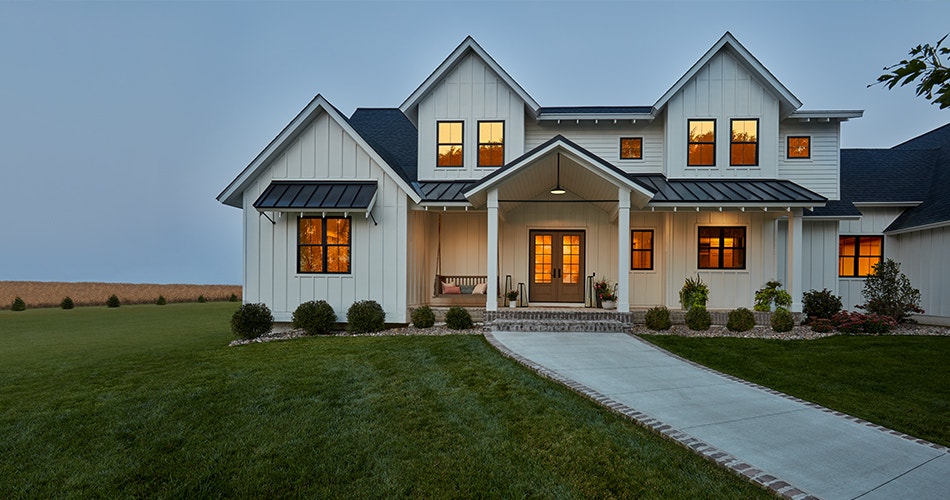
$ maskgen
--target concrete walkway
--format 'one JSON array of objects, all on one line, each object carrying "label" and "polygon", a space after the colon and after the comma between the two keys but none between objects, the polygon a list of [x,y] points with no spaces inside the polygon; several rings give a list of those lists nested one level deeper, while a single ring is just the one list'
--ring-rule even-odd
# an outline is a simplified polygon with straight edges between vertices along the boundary
[{"label": "concrete walkway", "polygon": [[855,499],[950,499],[950,450],[705,368],[670,354],[628,334],[618,333],[551,333],[495,332],[485,335],[499,350],[528,366],[680,442],[707,457],[788,498]]}]

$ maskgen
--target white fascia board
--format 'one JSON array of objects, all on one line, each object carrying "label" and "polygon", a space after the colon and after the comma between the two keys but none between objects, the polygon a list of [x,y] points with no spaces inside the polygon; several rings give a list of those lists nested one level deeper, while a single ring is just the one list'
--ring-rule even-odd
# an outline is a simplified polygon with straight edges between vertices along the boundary
[{"label": "white fascia board", "polygon": [[899,230],[885,231],[884,234],[889,236],[903,234],[907,233],[941,228],[945,227],[950,226],[950,221],[944,221],[940,222],[900,229]]},{"label": "white fascia board", "polygon": [[601,120],[606,122],[617,121],[627,121],[634,120],[653,121],[656,117],[654,113],[625,113],[621,114],[615,113],[603,113],[599,114],[591,113],[575,113],[545,114],[543,113],[538,115],[537,121],[584,121]]},{"label": "white fascia board", "polygon": [[792,113],[788,116],[789,119],[810,120],[840,120],[844,121],[853,118],[858,118],[863,117],[864,110],[799,110]]},{"label": "white fascia board", "polygon": [[924,202],[921,201],[899,201],[895,202],[851,202],[856,207],[886,207],[909,208],[918,206]]},{"label": "white fascia board", "polygon": [[695,210],[697,207],[702,208],[730,208],[734,209],[745,208],[746,210],[753,211],[766,207],[770,209],[780,209],[783,211],[787,208],[803,208],[824,207],[826,203],[820,202],[713,202],[670,202],[666,201],[656,202],[651,202],[646,205],[647,208],[676,208],[680,210]]}]

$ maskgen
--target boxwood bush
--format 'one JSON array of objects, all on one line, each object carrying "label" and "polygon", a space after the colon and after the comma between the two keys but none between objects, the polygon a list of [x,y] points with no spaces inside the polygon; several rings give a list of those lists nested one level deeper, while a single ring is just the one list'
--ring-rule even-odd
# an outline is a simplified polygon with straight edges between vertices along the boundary
[{"label": "boxwood bush", "polygon": [[352,303],[347,312],[347,331],[353,333],[364,333],[375,332],[383,330],[385,326],[385,313],[380,305],[376,302],[372,300],[365,300]]},{"label": "boxwood bush", "polygon": [[251,303],[242,305],[232,316],[231,321],[231,327],[232,331],[238,338],[245,339],[250,339],[255,338],[267,333],[272,329],[274,320],[273,316],[269,308],[264,303]]},{"label": "boxwood bush", "polygon": [[775,332],[786,332],[791,331],[794,326],[794,319],[790,311],[783,307],[778,307],[772,314],[770,323],[772,328]]},{"label": "boxwood bush", "polygon": [[336,322],[336,313],[332,307],[324,300],[304,302],[297,307],[292,316],[292,324],[294,328],[303,330],[309,335],[324,335],[331,332]]},{"label": "boxwood bush", "polygon": [[458,306],[452,306],[446,314],[446,326],[451,329],[458,330],[471,329],[474,325],[470,313],[465,308]]},{"label": "boxwood bush", "polygon": [[435,316],[431,308],[427,305],[422,306],[414,309],[411,314],[411,320],[413,325],[418,328],[429,328],[435,325]]},{"label": "boxwood bush", "polygon": [[661,331],[668,330],[672,325],[669,309],[664,306],[657,306],[648,310],[645,315],[645,323],[647,328],[654,331]]},{"label": "boxwood bush", "polygon": [[746,308],[740,307],[730,312],[728,316],[727,325],[726,325],[729,330],[735,332],[743,332],[751,330],[755,325],[755,320],[753,312]]},{"label": "boxwood bush", "polygon": [[685,319],[686,324],[690,330],[699,331],[709,330],[711,323],[711,317],[706,308],[694,305],[686,314]]}]

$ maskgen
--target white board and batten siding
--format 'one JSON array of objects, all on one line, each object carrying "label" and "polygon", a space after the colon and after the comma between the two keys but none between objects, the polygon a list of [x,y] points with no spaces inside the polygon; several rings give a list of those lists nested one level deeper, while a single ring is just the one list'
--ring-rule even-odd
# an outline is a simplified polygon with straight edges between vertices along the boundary
[{"label": "white board and batten siding", "polygon": [[[533,121],[528,121],[525,126],[525,150],[529,151],[559,134],[594,154],[628,173],[663,173],[663,121],[640,121],[635,124],[621,120],[616,124],[602,119],[599,123],[566,121],[560,124],[550,123],[539,124]],[[642,160],[620,160],[620,138],[642,138]]]},{"label": "white board and batten siding", "polygon": [[[793,119],[785,119],[780,124],[778,164],[778,177],[790,180],[831,200],[840,200],[840,123],[836,121],[824,123],[814,121],[804,122]],[[789,136],[810,138],[810,158],[787,158],[787,140]]]},{"label": "white board and batten siding", "polygon": [[[244,192],[245,272],[244,302],[265,302],[272,311],[277,321],[289,321],[293,312],[300,303],[312,300],[325,300],[334,308],[339,321],[345,321],[346,311],[353,302],[361,300],[375,300],[384,308],[387,322],[406,322],[406,296],[405,276],[407,266],[408,197],[358,143],[326,114],[321,114],[255,180]],[[276,220],[274,225],[254,209],[252,204],[273,180],[366,180],[377,180],[378,192],[372,213],[378,225],[361,213],[351,213],[351,272],[347,274],[297,274],[297,220],[300,213],[267,214]],[[329,212],[328,216],[341,216],[341,212]]]},{"label": "white board and batten siding", "polygon": [[[838,264],[837,260],[838,244],[838,221],[828,220],[811,220],[804,218],[802,228],[802,291],[829,289],[833,294],[838,294]],[[778,220],[777,257],[777,280],[787,286],[787,220]]]},{"label": "white board and batten siding", "polygon": [[[504,121],[505,163],[523,155],[525,103],[505,82],[476,56],[470,54],[442,79],[420,103],[418,109],[418,176],[420,180],[478,179],[496,169],[492,168],[477,168],[478,121]],[[463,121],[463,168],[436,167],[437,147],[437,121]]]},{"label": "white board and batten siding", "polygon": [[[950,246],[950,225],[936,228],[910,232],[896,235],[885,242],[885,252],[888,256],[901,263],[901,270],[921,293],[921,308],[926,312],[917,319],[922,323],[937,324],[950,326],[950,266],[943,261]],[[894,242],[888,250],[888,242]]]},{"label": "white board and batten siding", "polygon": [[[665,109],[666,117],[665,143],[666,157],[666,175],[671,178],[693,178],[698,177],[717,178],[774,178],[778,177],[777,164],[778,146],[779,99],[764,86],[734,57],[726,51],[721,51],[697,72],[668,102]],[[754,167],[730,167],[731,119],[759,119],[759,165]],[[713,167],[687,167],[688,123],[689,119],[716,119],[716,161]]]}]

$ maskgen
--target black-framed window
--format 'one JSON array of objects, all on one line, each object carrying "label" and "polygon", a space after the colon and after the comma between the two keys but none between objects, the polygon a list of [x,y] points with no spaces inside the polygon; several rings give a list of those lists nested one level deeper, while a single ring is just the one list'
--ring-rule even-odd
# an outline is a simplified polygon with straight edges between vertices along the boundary
[{"label": "black-framed window", "polygon": [[839,277],[864,277],[872,275],[874,271],[873,266],[883,261],[883,236],[839,236]]},{"label": "black-framed window", "polygon": [[643,230],[635,229],[631,231],[631,270],[653,270],[654,266],[654,230]]},{"label": "black-framed window", "polygon": [[716,162],[716,120],[712,119],[696,119],[694,120],[688,120],[688,151],[687,166],[715,166]]},{"label": "black-framed window", "polygon": [[700,226],[699,230],[698,247],[698,269],[745,269],[746,263],[746,227],[740,226]]},{"label": "black-framed window", "polygon": [[437,167],[463,167],[464,125],[462,121],[439,121],[437,124]]},{"label": "black-framed window", "polygon": [[345,274],[350,272],[351,240],[351,219],[340,217],[298,217],[298,235],[297,272],[303,274]]},{"label": "black-framed window", "polygon": [[498,167],[503,166],[505,161],[504,140],[504,121],[478,121],[478,167]]},{"label": "black-framed window", "polygon": [[758,119],[731,119],[731,128],[730,161],[731,166],[758,166]]},{"label": "black-framed window", "polygon": [[636,159],[638,160],[643,158],[642,147],[642,137],[622,137],[620,140],[620,159]]},{"label": "black-framed window", "polygon": [[787,136],[786,158],[790,159],[806,159],[810,158],[810,136]]}]

